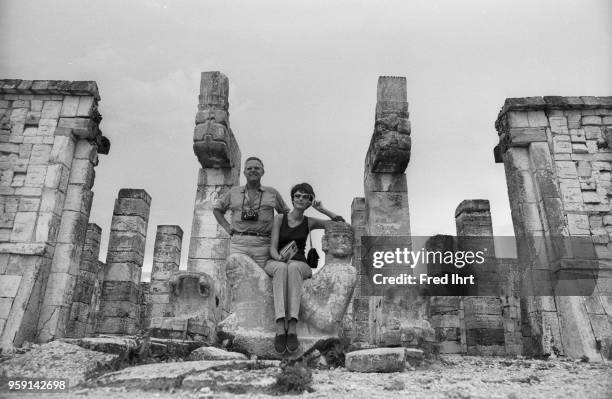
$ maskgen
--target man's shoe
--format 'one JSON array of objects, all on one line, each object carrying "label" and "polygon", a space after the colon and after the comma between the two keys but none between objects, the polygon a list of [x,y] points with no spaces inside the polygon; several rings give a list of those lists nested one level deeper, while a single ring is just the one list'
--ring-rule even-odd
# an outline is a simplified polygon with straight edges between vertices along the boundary
[{"label": "man's shoe", "polygon": [[287,335],[283,333],[284,334],[276,334],[275,336],[274,343],[274,347],[277,352],[282,354],[286,351],[287,347]]},{"label": "man's shoe", "polygon": [[294,334],[287,334],[287,338],[286,345],[288,351],[294,353],[292,352],[296,352],[299,348],[300,343],[299,342],[297,335],[297,334],[292,333]]}]

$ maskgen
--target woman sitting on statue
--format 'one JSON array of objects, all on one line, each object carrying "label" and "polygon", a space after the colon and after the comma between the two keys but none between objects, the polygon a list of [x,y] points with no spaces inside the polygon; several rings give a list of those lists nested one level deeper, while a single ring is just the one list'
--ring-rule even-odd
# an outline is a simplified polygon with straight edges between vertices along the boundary
[{"label": "woman sitting on statue", "polygon": [[[291,190],[291,197],[293,208],[290,212],[275,216],[271,236],[270,255],[272,259],[267,261],[264,269],[269,276],[273,278],[273,288],[276,328],[276,332],[274,344],[276,351],[280,353],[298,351],[299,343],[296,330],[302,294],[303,280],[313,277],[311,267],[306,263],[305,248],[308,235],[311,230],[324,228],[327,221],[305,216],[304,211],[312,205],[314,209],[334,220],[344,220],[332,212],[324,208],[321,201],[316,200],[313,188],[307,183],[302,183],[294,186]],[[297,251],[291,258],[282,250],[293,241],[296,243]]]}]

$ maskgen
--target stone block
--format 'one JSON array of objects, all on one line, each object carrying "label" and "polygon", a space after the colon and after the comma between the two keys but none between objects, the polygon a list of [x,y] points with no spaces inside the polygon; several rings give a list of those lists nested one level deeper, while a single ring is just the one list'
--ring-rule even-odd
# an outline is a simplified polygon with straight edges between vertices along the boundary
[{"label": "stone block", "polygon": [[36,221],[38,214],[37,212],[17,212],[15,215],[11,237],[11,242],[28,242],[32,241],[34,231],[36,225]]},{"label": "stone block", "polygon": [[52,146],[43,144],[37,144],[32,146],[31,153],[29,160],[29,165],[44,165],[46,166],[49,162]]},{"label": "stone block", "polygon": [[527,111],[527,115],[528,123],[530,127],[547,127],[548,125],[548,119],[544,112],[545,111]]},{"label": "stone block", "polygon": [[141,267],[134,263],[129,263],[111,263],[107,264],[107,268],[105,274],[105,282],[130,282],[135,285],[140,282],[141,274]]},{"label": "stone block", "polygon": [[28,165],[27,173],[25,177],[24,186],[29,187],[42,187],[44,184],[46,172],[46,166],[42,166]]},{"label": "stone block", "polygon": [[205,214],[201,213],[199,214],[195,214],[193,218],[192,227],[191,238],[210,238],[227,237],[227,235],[221,226],[217,223],[211,210]]},{"label": "stone block", "polygon": [[70,184],[81,184],[88,188],[92,188],[95,175],[91,162],[87,159],[80,159],[74,158],[72,164],[69,180]]},{"label": "stone block", "polygon": [[[152,285],[153,288],[153,281],[158,280],[167,281],[174,272],[178,271],[179,265],[175,263],[162,263],[153,261],[151,277]],[[201,270],[196,270],[201,272]]]},{"label": "stone block", "polygon": [[63,103],[62,101],[45,101],[41,113],[41,118],[55,119],[59,118],[61,110]]},{"label": "stone block", "polygon": [[79,103],[79,96],[66,96],[63,101],[62,107],[60,113],[60,117],[76,117]]},{"label": "stone block", "polygon": [[578,177],[575,162],[571,161],[555,161],[557,176],[560,178],[577,179]]},{"label": "stone block", "polygon": [[118,231],[112,231],[111,236],[109,240],[109,251],[129,251],[144,255],[146,237],[140,234],[134,232]]},{"label": "stone block", "polygon": [[113,215],[111,226],[111,231],[135,232],[141,234],[142,236],[146,236],[147,222],[143,219],[138,217],[130,216],[117,215]]},{"label": "stone block", "polygon": [[57,215],[61,215],[62,208],[63,204],[64,194],[57,190],[46,188],[42,190],[41,197],[41,203],[39,211],[42,212],[51,212]]},{"label": "stone block", "polygon": [[[19,206],[18,210],[21,212],[34,212],[38,211],[40,204],[40,198],[23,197],[19,201]],[[5,212],[6,210],[6,205],[5,207]]]},{"label": "stone block", "polygon": [[98,132],[97,125],[94,121],[88,118],[82,118],[76,117],[74,118],[60,118],[58,124],[58,128],[63,128],[70,129],[71,133],[75,136],[79,138],[86,139],[93,139],[97,132]]},{"label": "stone block", "polygon": [[599,116],[589,115],[587,116],[583,116],[581,122],[583,126],[596,125],[601,125],[602,123],[602,118]]},{"label": "stone block", "polygon": [[401,372],[404,370],[406,361],[404,348],[376,348],[357,351],[346,354],[346,368],[351,371],[362,372]]},{"label": "stone block", "polygon": [[365,173],[364,184],[365,190],[369,191],[392,192],[406,192],[407,188],[406,175],[402,173],[401,174],[379,173]]},{"label": "stone block", "polygon": [[38,124],[38,128],[36,132],[36,136],[42,136],[46,139],[53,139],[53,137],[56,133],[57,127],[57,120],[53,119],[43,119],[41,118]]},{"label": "stone block", "polygon": [[508,112],[507,114],[508,120],[510,127],[529,127],[529,121],[527,112]]},{"label": "stone block", "polygon": [[588,149],[586,144],[578,144],[572,143],[572,152],[576,154],[585,154],[589,153],[589,149]]},{"label": "stone block", "polygon": [[248,360],[246,356],[242,353],[232,352],[226,351],[222,349],[213,347],[202,347],[195,350],[190,353],[187,359],[188,361],[205,360],[223,360],[227,361],[236,360]]},{"label": "stone block", "polygon": [[603,137],[602,130],[599,126],[585,126],[583,130],[584,130],[585,134],[585,138],[588,140],[597,140]]},{"label": "stone block", "polygon": [[143,263],[144,256],[143,255],[133,251],[109,251],[107,254],[106,264],[117,263],[125,263],[123,262],[131,263],[137,266],[141,267]]},{"label": "stone block", "polygon": [[64,136],[56,136],[53,145],[50,156],[49,163],[58,163],[62,164],[68,168],[72,167],[71,166],[75,147],[75,142],[72,138]]},{"label": "stone block", "polygon": [[120,198],[115,201],[113,215],[128,216],[140,216],[143,220],[148,221],[150,209],[150,205],[141,199],[124,198]]},{"label": "stone block", "polygon": [[559,184],[560,189],[562,198],[565,203],[578,203],[582,201],[582,193],[580,188],[580,184],[577,180],[571,179],[560,179]]},{"label": "stone block", "polygon": [[545,128],[510,128],[510,136],[511,140],[510,145],[512,147],[527,147],[530,143],[537,142],[547,142],[548,138],[547,137]]},{"label": "stone block", "polygon": [[11,297],[4,298],[0,298],[0,319],[8,319],[11,307],[13,303],[13,298]]},{"label": "stone block", "polygon": [[36,224],[35,241],[38,242],[48,242],[52,241],[55,237],[59,228],[60,220],[59,216],[52,213],[40,213]]},{"label": "stone block", "polygon": [[[76,277],[67,273],[59,273],[51,272],[49,276],[45,293],[45,303],[47,306],[58,307],[66,307],[71,306],[74,288],[76,281]],[[69,309],[66,310],[69,314]]]},{"label": "stone block", "polygon": [[568,139],[567,141],[567,136],[557,136],[553,137],[553,150],[555,154],[570,153],[572,152],[572,147],[571,143]]},{"label": "stone block", "polygon": [[137,304],[132,302],[126,301],[106,301],[101,303],[100,308],[99,314],[101,318],[115,317],[122,318],[127,318],[136,319],[138,316],[138,311]]},{"label": "stone block", "polygon": [[571,129],[569,130],[570,134],[570,141],[573,143],[582,143],[582,144],[586,143],[586,137],[584,129]]},{"label": "stone block", "polygon": [[87,117],[91,116],[93,110],[95,105],[94,97],[88,96],[80,96],[79,99],[79,103],[76,116],[81,117]]},{"label": "stone block", "polygon": [[61,221],[57,236],[57,242],[62,243],[72,243],[83,242],[85,237],[87,228],[88,217],[89,216],[77,211],[63,210],[61,217]]},{"label": "stone block", "polygon": [[101,300],[106,301],[125,301],[137,303],[138,299],[138,293],[137,284],[131,281],[111,281],[106,279],[103,283],[101,294]]},{"label": "stone block", "polygon": [[18,289],[21,281],[22,276],[6,275],[0,275],[0,298],[14,298],[17,294]]},{"label": "stone block", "polygon": [[134,319],[127,318],[123,317],[106,317],[101,319],[98,328],[98,333],[109,334],[132,334],[136,333],[136,323]]},{"label": "stone block", "polygon": [[228,240],[223,238],[208,238],[204,239],[192,238],[191,241],[189,251],[189,258],[200,258],[225,259],[229,252]]},{"label": "stone block", "polygon": [[570,234],[575,235],[586,235],[590,234],[589,224],[587,215],[580,214],[576,214],[568,213],[567,215],[568,227]]}]

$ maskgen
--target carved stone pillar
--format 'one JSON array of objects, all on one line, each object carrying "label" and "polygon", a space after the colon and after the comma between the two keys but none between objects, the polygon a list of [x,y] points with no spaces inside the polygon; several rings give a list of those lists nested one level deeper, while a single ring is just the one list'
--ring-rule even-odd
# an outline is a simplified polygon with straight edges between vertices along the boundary
[{"label": "carved stone pillar", "polygon": [[228,101],[229,85],[228,78],[220,72],[202,72],[199,101],[194,134],[194,151],[202,167],[199,172],[197,192],[195,201],[187,269],[191,272],[207,273],[213,280],[219,303],[214,310],[217,320],[221,320],[229,314],[225,290],[226,282],[224,267],[229,247],[229,238],[225,232],[218,224],[212,212],[215,202],[232,187],[239,183],[241,153],[229,123],[229,106]]}]

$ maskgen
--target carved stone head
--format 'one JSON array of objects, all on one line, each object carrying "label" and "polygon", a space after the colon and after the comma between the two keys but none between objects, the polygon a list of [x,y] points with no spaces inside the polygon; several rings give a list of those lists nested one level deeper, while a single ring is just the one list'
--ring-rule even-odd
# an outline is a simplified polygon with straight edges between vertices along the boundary
[{"label": "carved stone head", "polygon": [[353,254],[354,234],[352,227],[348,224],[343,222],[330,222],[332,221],[326,223],[325,232],[322,241],[322,248],[327,256],[326,262],[344,260],[343,264],[349,262]]}]

